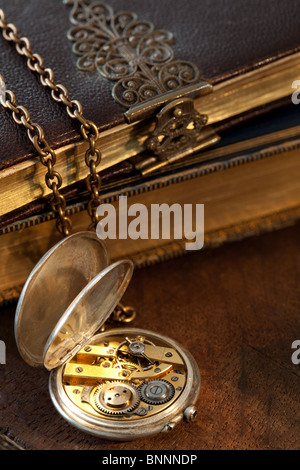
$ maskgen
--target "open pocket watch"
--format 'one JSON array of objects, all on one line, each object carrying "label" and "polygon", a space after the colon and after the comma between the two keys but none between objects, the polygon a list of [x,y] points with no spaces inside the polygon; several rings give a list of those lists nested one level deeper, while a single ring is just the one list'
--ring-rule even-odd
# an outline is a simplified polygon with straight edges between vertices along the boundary
[{"label": "open pocket watch", "polygon": [[106,439],[127,440],[143,437],[170,430],[183,418],[188,422],[192,421],[197,413],[195,405],[200,389],[200,375],[196,362],[189,352],[172,339],[150,331],[122,327],[101,332],[101,328],[118,306],[133,273],[133,263],[126,259],[110,265],[108,253],[104,244],[93,232],[80,232],[65,238],[46,253],[33,270],[25,284],[17,306],[15,321],[15,335],[19,351],[24,360],[32,366],[45,366],[50,372],[49,388],[51,398],[57,410],[68,422],[81,430]]}]

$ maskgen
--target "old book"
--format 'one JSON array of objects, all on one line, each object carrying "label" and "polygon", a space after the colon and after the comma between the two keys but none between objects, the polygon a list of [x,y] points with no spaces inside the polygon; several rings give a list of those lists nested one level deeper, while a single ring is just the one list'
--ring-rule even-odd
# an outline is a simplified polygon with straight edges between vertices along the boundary
[{"label": "old book", "polygon": [[[187,4],[179,0],[152,2],[132,0],[129,7],[125,0],[110,0],[106,4],[84,0],[69,0],[64,3],[44,0],[28,0],[24,5],[17,0],[2,0],[1,6],[5,11],[8,20],[17,26],[21,36],[29,36],[35,52],[44,58],[45,64],[53,69],[57,80],[68,87],[71,97],[83,103],[85,115],[96,123],[102,133],[97,144],[102,152],[102,163],[99,170],[104,170],[132,157],[138,157],[137,169],[143,174],[143,162],[155,160],[147,144],[157,125],[156,115],[175,98],[192,98],[195,112],[205,117],[198,146],[185,149],[182,154],[197,154],[202,147],[216,144],[224,129],[234,126],[250,116],[257,116],[271,107],[276,107],[291,99],[293,82],[300,76],[299,1],[293,0],[284,3],[278,0],[240,0],[238,9],[233,1],[204,1],[190,0]],[[80,133],[61,105],[52,101],[48,90],[42,88],[37,76],[27,68],[25,59],[18,55],[13,45],[1,38],[0,45],[1,72],[8,88],[16,92],[18,102],[29,109],[33,120],[41,124],[46,132],[47,139],[57,152],[57,169],[62,175],[64,188],[83,180],[88,172],[84,162],[85,144],[80,139]],[[44,182],[44,170],[24,131],[13,122],[9,111],[0,110],[0,217],[49,194]],[[209,151],[203,151],[204,158],[213,158]],[[158,154],[159,165],[168,161]],[[173,155],[175,160],[181,156]]]},{"label": "old book", "polygon": [[[181,204],[204,204],[204,248],[217,246],[223,243],[259,234],[265,231],[278,229],[298,222],[300,218],[300,162],[299,158],[300,144],[298,114],[294,106],[271,114],[266,122],[263,118],[254,119],[249,125],[243,124],[224,134],[224,146],[191,157],[185,164],[178,163],[158,174],[144,177],[136,173],[107,184],[102,194],[103,202],[113,204],[118,215],[119,196],[128,196],[128,205],[143,203],[150,210],[151,204]],[[9,224],[0,228],[0,301],[6,301],[17,297],[29,273],[43,254],[61,238],[55,227],[54,215],[46,209],[45,204],[43,212]],[[177,239],[173,236],[169,239],[114,239],[110,239],[106,241],[113,260],[128,257],[132,259],[136,266],[142,266],[188,253],[185,238]],[[72,219],[74,232],[88,230],[89,218],[86,211],[87,197],[83,194],[79,200],[77,195],[68,207],[68,213]],[[288,128],[278,132],[283,117]]]},{"label": "old book", "polygon": [[[231,128],[221,132],[221,141],[208,150],[188,156],[182,161],[175,162],[155,173],[162,176],[169,171],[176,172],[193,164],[202,165],[206,162],[218,159],[229,158],[233,155],[240,155],[244,152],[246,154],[268,148],[275,148],[279,145],[297,146],[300,132],[300,114],[297,107],[291,104],[242,122]],[[122,187],[129,179],[135,181],[144,177],[136,169],[136,162],[141,157],[137,156],[111,167],[101,172],[102,187],[100,192],[103,197],[113,187]],[[13,211],[6,213],[0,217],[0,230],[14,223],[49,210],[49,203],[47,197],[43,197]],[[85,181],[81,181],[63,188],[62,192],[70,205],[79,199],[88,198]]]}]

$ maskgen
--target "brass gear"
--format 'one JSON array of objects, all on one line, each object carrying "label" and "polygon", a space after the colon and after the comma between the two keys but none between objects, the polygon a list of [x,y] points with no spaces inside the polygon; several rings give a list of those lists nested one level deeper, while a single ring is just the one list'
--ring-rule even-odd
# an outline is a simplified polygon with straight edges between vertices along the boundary
[{"label": "brass gear", "polygon": [[99,385],[94,393],[94,403],[97,409],[108,415],[119,416],[133,411],[138,405],[140,401],[140,397],[139,390],[133,385],[127,382],[117,381],[112,381],[107,383]]}]

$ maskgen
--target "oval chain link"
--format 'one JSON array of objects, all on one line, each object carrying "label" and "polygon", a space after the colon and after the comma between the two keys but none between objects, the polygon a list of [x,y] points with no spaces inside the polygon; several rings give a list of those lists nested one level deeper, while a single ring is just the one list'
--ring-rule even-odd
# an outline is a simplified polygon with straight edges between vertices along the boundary
[{"label": "oval chain link", "polygon": [[[101,201],[99,193],[101,186],[101,179],[97,172],[97,168],[101,161],[101,154],[100,150],[96,148],[96,143],[99,137],[99,131],[96,125],[91,121],[86,119],[83,115],[82,105],[79,101],[70,99],[68,91],[66,87],[55,82],[53,69],[45,67],[43,58],[38,53],[33,53],[30,41],[27,37],[20,37],[17,27],[11,23],[7,23],[6,17],[4,11],[0,9],[0,26],[3,36],[6,40],[15,44],[16,49],[19,54],[27,59],[27,65],[30,70],[37,73],[43,86],[50,89],[52,98],[56,101],[65,105],[70,118],[79,122],[82,136],[89,146],[85,154],[85,162],[90,171],[86,181],[87,188],[90,194],[90,200],[88,204],[87,210],[92,222],[91,227],[95,227],[98,221],[96,211]],[[39,155],[43,164],[47,163],[47,167],[46,184],[51,183],[53,194],[51,208],[60,214],[64,213],[65,201],[62,203],[63,198],[58,191],[61,184],[61,177],[53,168],[56,159],[55,154],[49,147],[45,140],[44,135],[40,126],[31,123],[28,119],[29,114],[27,110],[21,106],[17,107],[12,102],[13,112],[13,117],[18,124],[23,124],[27,129],[28,135]]]},{"label": "oval chain link", "polygon": [[70,234],[72,224],[70,220],[66,215],[65,211],[66,207],[66,202],[64,196],[59,191],[62,184],[62,179],[59,173],[53,169],[56,162],[56,155],[54,150],[50,148],[44,136],[44,132],[41,126],[32,122],[31,120],[29,111],[23,106],[18,106],[16,103],[16,98],[13,92],[9,90],[6,90],[5,95],[5,100],[3,104],[5,108],[9,109],[12,113],[13,118],[16,123],[23,126],[27,129],[27,134],[30,140],[38,152],[41,162],[47,169],[45,180],[47,187],[52,191],[52,195],[50,197],[50,205],[57,217],[57,228],[60,233],[66,236]]}]

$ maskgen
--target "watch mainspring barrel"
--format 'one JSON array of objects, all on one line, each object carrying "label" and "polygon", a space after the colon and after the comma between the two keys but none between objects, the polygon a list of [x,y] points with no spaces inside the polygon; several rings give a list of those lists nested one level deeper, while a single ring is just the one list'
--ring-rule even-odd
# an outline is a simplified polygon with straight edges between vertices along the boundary
[{"label": "watch mainspring barrel", "polygon": [[193,405],[199,392],[200,379],[197,367],[192,357],[176,343],[156,333],[139,330],[125,329],[127,330],[115,330],[97,335],[55,374],[55,381],[51,380],[51,396],[58,409],[68,415],[70,422],[80,428],[105,437],[117,439],[119,430],[121,438],[130,439],[154,432],[162,431],[172,421],[176,422],[184,416],[184,410]]}]

